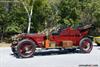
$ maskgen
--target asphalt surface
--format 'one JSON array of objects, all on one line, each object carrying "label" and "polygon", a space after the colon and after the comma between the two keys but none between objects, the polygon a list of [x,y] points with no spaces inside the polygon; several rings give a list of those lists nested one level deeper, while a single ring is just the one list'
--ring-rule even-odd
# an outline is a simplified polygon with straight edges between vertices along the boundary
[{"label": "asphalt surface", "polygon": [[85,53],[87,54],[81,53],[78,51],[72,51],[68,50],[70,51],[66,50],[62,51],[55,50],[51,50],[47,51],[43,50],[42,52],[37,51],[35,54],[35,56],[31,58],[27,58],[19,59],[15,57],[11,51],[11,49],[9,47],[3,48],[4,47],[0,48],[0,67],[100,67],[100,46],[94,46],[92,51],[90,52],[92,53]]}]

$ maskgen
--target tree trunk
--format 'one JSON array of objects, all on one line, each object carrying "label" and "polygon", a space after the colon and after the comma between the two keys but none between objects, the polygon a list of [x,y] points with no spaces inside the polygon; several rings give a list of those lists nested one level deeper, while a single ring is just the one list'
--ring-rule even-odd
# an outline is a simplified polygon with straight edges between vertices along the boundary
[{"label": "tree trunk", "polygon": [[30,33],[31,24],[31,20],[32,16],[30,14],[28,17],[29,24],[28,22],[28,28],[27,33]]},{"label": "tree trunk", "polygon": [[28,22],[29,20],[28,27],[27,33],[30,33],[31,26],[32,16],[33,12],[33,8],[32,6],[30,13],[28,11],[28,20],[29,18]]}]

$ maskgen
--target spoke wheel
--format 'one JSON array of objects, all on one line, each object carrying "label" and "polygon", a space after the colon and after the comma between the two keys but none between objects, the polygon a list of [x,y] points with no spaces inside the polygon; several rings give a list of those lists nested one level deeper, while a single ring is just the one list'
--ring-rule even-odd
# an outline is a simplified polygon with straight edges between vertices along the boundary
[{"label": "spoke wheel", "polygon": [[80,45],[79,46],[81,51],[87,53],[91,52],[91,51],[93,47],[92,41],[88,38],[84,38],[80,41]]},{"label": "spoke wheel", "polygon": [[20,57],[26,58],[31,57],[34,55],[36,47],[35,48],[35,43],[30,40],[29,40],[25,39],[27,40],[23,40],[18,44],[17,48],[18,54]]}]

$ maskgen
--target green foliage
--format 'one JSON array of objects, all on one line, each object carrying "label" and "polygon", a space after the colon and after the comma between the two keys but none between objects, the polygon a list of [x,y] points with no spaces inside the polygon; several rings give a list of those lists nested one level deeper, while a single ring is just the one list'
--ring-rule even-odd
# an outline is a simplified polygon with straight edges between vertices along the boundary
[{"label": "green foliage", "polygon": [[78,25],[80,21],[81,9],[81,5],[79,0],[63,0],[60,2],[60,6],[58,6],[59,8],[59,15],[61,18],[59,22],[59,23],[69,25],[72,23],[72,27],[74,27],[77,23]]},{"label": "green foliage", "polygon": [[54,8],[52,8],[51,2],[50,4],[48,0],[36,0],[33,7],[34,7],[33,10],[33,19],[32,17],[33,25],[32,25],[34,28],[34,30],[41,31],[46,28],[51,27],[51,26],[56,24],[56,21],[55,23],[57,15],[56,14],[54,10]]},{"label": "green foliage", "polygon": [[[75,25],[76,27],[79,23],[79,22],[85,25],[88,24],[95,24],[96,27],[100,27],[100,23],[98,22],[100,22],[99,17],[100,19],[100,3],[99,5],[100,1],[100,0],[63,0],[60,2],[60,6],[58,6],[59,8],[59,14],[61,17],[60,22],[59,20],[60,23],[69,24],[70,21],[67,20],[71,19],[73,22],[73,27]],[[68,21],[63,21],[66,20]]]},{"label": "green foliage", "polygon": [[[96,27],[98,27],[100,29],[100,0],[19,0],[17,1],[21,1],[16,3],[11,2],[7,3],[0,2],[0,32],[15,32],[20,33],[25,32],[26,34],[28,26],[28,21],[27,12],[25,8],[25,6],[30,14],[31,9],[33,9],[33,11],[31,12],[33,12],[32,16],[31,31],[32,33],[35,32],[41,31],[45,29],[45,28],[49,28],[54,26],[60,23],[61,24],[71,25],[70,24],[71,21],[73,23],[72,27],[75,28],[80,24],[78,23],[89,24],[94,23]],[[23,5],[24,2],[24,7]]]},{"label": "green foliage", "polygon": [[17,24],[12,23],[12,24],[7,27],[5,31],[6,32],[10,32],[11,33],[15,32],[16,33],[21,33],[21,31]]},{"label": "green foliage", "polygon": [[63,18],[67,17],[68,18],[73,18],[71,19],[76,20],[78,18],[80,11],[80,5],[78,0],[62,0],[59,7],[60,9],[59,8],[60,12],[60,16]]},{"label": "green foliage", "polygon": [[[9,12],[5,11],[5,8],[4,8],[6,4],[4,3],[2,4],[0,4],[0,5],[2,8],[2,10],[0,10],[1,14],[0,15],[0,27],[2,28],[0,32],[2,32],[2,29],[4,29],[3,32],[18,32],[16,33],[24,32],[23,28],[24,30],[25,27],[27,17],[26,19],[25,15],[26,17],[26,12],[25,14],[23,7],[22,9],[21,5],[16,3],[17,4],[12,4],[11,9]],[[18,7],[18,5],[19,5],[19,6]],[[20,10],[19,11],[19,9],[20,9]]]}]

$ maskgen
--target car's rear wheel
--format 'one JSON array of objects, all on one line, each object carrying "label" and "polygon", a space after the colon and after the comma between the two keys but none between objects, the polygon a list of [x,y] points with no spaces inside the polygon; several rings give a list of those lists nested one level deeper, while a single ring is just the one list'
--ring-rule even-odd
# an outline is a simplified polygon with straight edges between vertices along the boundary
[{"label": "car's rear wheel", "polygon": [[17,53],[19,57],[26,58],[33,57],[35,52],[36,46],[34,42],[30,40],[26,39],[21,41],[20,41],[17,46]]},{"label": "car's rear wheel", "polygon": [[80,41],[79,46],[80,50],[85,53],[90,53],[93,47],[92,41],[88,38],[84,38]]}]

